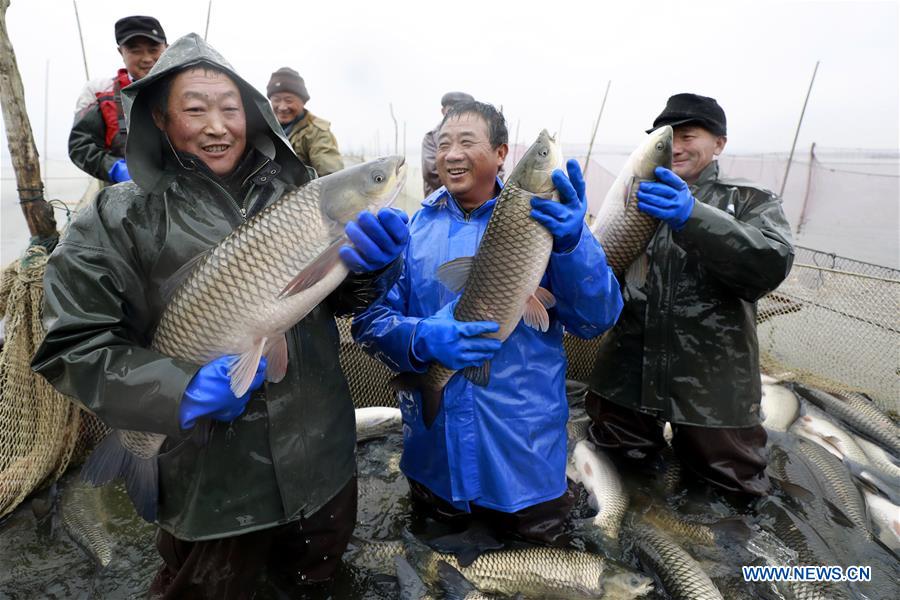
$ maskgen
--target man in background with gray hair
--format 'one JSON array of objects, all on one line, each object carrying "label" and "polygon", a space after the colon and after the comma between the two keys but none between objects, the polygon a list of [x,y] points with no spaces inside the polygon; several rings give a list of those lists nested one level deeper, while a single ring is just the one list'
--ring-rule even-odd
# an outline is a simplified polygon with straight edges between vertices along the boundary
[{"label": "man in background with gray hair", "polygon": [[[424,194],[426,198],[436,190],[442,186],[437,170],[436,163],[437,141],[441,122],[436,127],[425,134],[422,144],[422,174],[424,186]],[[473,102],[474,98],[465,92],[452,91],[444,94],[441,99],[441,106],[442,118],[456,104],[462,102]]]}]

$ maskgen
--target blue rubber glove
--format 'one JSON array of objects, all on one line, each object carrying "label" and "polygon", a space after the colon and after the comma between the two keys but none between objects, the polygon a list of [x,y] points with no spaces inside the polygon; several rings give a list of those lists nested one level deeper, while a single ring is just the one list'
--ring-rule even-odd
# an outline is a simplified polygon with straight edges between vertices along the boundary
[{"label": "blue rubber glove", "polygon": [[398,209],[384,208],[379,211],[377,217],[368,211],[361,212],[356,222],[350,221],[345,227],[345,232],[353,245],[346,245],[339,249],[340,256],[350,270],[357,273],[363,273],[379,270],[394,261],[404,250],[409,239],[408,218],[406,214]]},{"label": "blue rubber glove", "polygon": [[577,245],[581,237],[587,205],[584,179],[580,166],[576,160],[570,159],[566,164],[568,176],[557,168],[552,174],[552,180],[559,193],[560,202],[535,197],[531,201],[532,208],[531,216],[551,232],[554,238],[553,251],[559,253],[569,252]]},{"label": "blue rubber glove", "polygon": [[188,384],[181,402],[179,415],[181,428],[185,430],[192,428],[197,418],[204,417],[226,422],[232,421],[243,413],[252,392],[260,387],[264,380],[267,361],[265,357],[261,358],[253,381],[247,393],[238,398],[233,393],[230,387],[231,381],[229,370],[238,357],[234,355],[228,355],[217,358],[200,368]]},{"label": "blue rubber glove", "polygon": [[687,183],[672,171],[663,167],[657,167],[654,172],[659,182],[641,182],[637,193],[638,203],[638,208],[642,211],[665,222],[674,232],[682,229],[690,216],[695,202]]},{"label": "blue rubber glove", "polygon": [[131,180],[125,159],[119,159],[113,164],[108,173],[111,180],[117,183]]},{"label": "blue rubber glove", "polygon": [[465,322],[456,320],[453,315],[458,299],[449,303],[432,316],[420,321],[415,330],[412,343],[412,351],[415,358],[424,363],[436,361],[453,370],[460,370],[472,366],[478,366],[491,359],[500,348],[502,344],[500,340],[482,337],[482,334],[496,332],[500,328],[497,323],[489,321]]}]

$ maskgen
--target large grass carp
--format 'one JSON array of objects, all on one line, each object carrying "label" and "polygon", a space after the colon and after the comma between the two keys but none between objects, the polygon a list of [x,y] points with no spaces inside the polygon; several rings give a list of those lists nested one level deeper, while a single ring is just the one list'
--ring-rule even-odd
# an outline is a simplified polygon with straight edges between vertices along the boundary
[{"label": "large grass carp", "polygon": [[842,394],[840,397],[799,384],[795,382],[794,388],[800,395],[832,416],[841,420],[860,433],[878,443],[897,457],[900,457],[900,428],[892,421],[890,417],[877,408],[871,401],[858,394]]},{"label": "large grass carp", "polygon": [[573,459],[578,479],[589,493],[590,505],[598,510],[592,521],[608,537],[614,540],[618,538],[621,523],[628,505],[628,498],[617,470],[609,458],[588,441],[582,440],[576,444],[573,454]]},{"label": "large grass carp", "polygon": [[[605,251],[608,263],[617,277],[623,276],[631,265],[642,255],[659,225],[659,220],[639,210],[636,194],[641,182],[656,180],[654,169],[661,166],[671,170],[672,162],[673,128],[667,125],[655,130],[632,152],[607,194],[590,229]],[[637,276],[642,279],[646,277],[646,264],[639,263],[641,274]]]},{"label": "large grass carp", "polygon": [[[268,357],[266,380],[277,383],[284,377],[288,364],[286,332],[338,287],[349,272],[337,253],[346,240],[343,227],[363,210],[375,210],[390,205],[404,184],[406,169],[403,157],[389,157],[367,162],[315,180],[298,189],[288,193],[241,225],[211,250],[186,266],[187,274],[163,312],[150,347],[162,354],[201,365],[223,355],[240,355],[230,370],[232,392],[239,397],[248,391],[261,357]],[[99,486],[123,476],[128,493],[140,515],[148,521],[155,521],[158,495],[157,456],[166,436],[149,432],[114,430],[99,444],[86,463],[82,475],[87,482]]]},{"label": "large grass carp", "polygon": [[[483,553],[466,567],[461,567],[454,555],[436,552],[405,531],[404,538],[410,560],[426,582],[434,584],[439,580],[438,563],[444,561],[458,571],[479,590],[483,592],[512,595],[520,592],[527,597],[542,598],[601,598],[604,593],[604,583],[606,572],[606,561],[602,556],[580,551],[549,547],[534,546],[521,549],[492,551]],[[647,583],[639,577],[641,586]]]},{"label": "large grass carp", "polygon": [[721,593],[696,560],[665,534],[651,526],[639,522],[632,530],[635,551],[641,561],[648,569],[657,574],[666,592],[675,600],[723,600]]},{"label": "large grass carp", "polygon": [[[523,318],[526,324],[541,331],[548,331],[549,325],[548,308],[556,304],[552,294],[539,286],[548,264],[554,240],[549,231],[531,217],[531,199],[535,196],[550,198],[556,191],[551,178],[552,171],[562,165],[562,152],[556,140],[543,130],[510,174],[495,204],[490,220],[474,257],[461,257],[444,264],[438,270],[437,276],[448,289],[462,293],[453,316],[460,321],[493,321],[499,324],[499,330],[484,336],[505,341]],[[438,363],[432,363],[424,376],[401,376],[398,380],[399,387],[417,387],[422,391],[423,421],[429,428],[441,409],[443,389],[456,372]],[[477,385],[487,385],[490,375],[490,360],[481,365],[464,369],[464,376]]]}]

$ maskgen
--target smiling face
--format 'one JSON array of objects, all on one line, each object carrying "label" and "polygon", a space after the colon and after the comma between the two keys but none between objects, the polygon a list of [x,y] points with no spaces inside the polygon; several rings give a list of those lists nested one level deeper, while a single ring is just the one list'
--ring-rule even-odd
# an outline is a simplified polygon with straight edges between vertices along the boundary
[{"label": "smiling face", "polygon": [[447,119],[440,130],[436,158],[437,171],[441,181],[464,210],[472,210],[493,197],[498,170],[503,165],[508,149],[507,144],[501,144],[496,148],[491,147],[488,122],[477,113],[464,113]]},{"label": "smiling face", "polygon": [[154,112],[153,117],[156,125],[166,133],[176,151],[191,153],[201,159],[217,176],[224,177],[231,173],[237,165],[246,148],[246,116],[238,87],[226,74],[207,68],[200,67],[184,71],[176,75],[172,83],[168,98],[166,115]]},{"label": "smiling face", "polygon": [[147,75],[167,47],[166,45],[142,36],[137,36],[128,40],[117,48],[122,57],[125,67],[132,79],[138,80]]},{"label": "smiling face", "polygon": [[295,119],[304,109],[305,103],[300,96],[290,92],[279,92],[272,95],[269,99],[275,114],[278,120],[282,125],[286,125]]},{"label": "smiling face", "polygon": [[701,173],[724,148],[727,140],[725,136],[717,136],[702,127],[690,124],[674,127],[674,135],[672,149],[672,170],[688,184],[694,184]]}]

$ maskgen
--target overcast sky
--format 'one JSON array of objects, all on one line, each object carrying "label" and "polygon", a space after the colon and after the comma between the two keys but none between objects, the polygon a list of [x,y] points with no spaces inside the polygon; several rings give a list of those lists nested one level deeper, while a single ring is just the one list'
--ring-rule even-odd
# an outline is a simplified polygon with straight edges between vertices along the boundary
[{"label": "overcast sky", "polygon": [[[383,149],[393,148],[393,128],[387,104],[392,102],[398,119],[406,122],[408,154],[417,154],[422,135],[439,120],[439,97],[448,90],[462,90],[504,108],[513,140],[518,122],[520,142],[529,142],[541,128],[562,129],[563,143],[587,143],[608,79],[613,82],[596,144],[632,147],[672,93],[691,91],[716,97],[728,115],[730,152],[788,150],[816,60],[821,62],[800,139],[801,148],[814,141],[824,147],[898,149],[900,90],[898,71],[898,2],[676,2],[605,1],[524,3],[520,1],[381,2],[254,0],[250,2],[213,1],[208,39],[250,83],[264,91],[270,72],[287,65],[303,74],[312,97],[307,108],[330,121],[343,150],[354,151],[364,145],[371,151],[377,136]],[[74,9],[68,0],[12,0],[6,20],[25,88],[27,105],[38,150],[43,148],[45,101],[49,103],[49,156],[64,160],[74,103],[85,79]],[[204,33],[208,1],[78,0],[90,77],[111,76],[122,65],[113,36],[114,21],[131,13],[157,16],[171,41],[189,32]],[[45,70],[49,59],[49,98],[45,98]],[[3,134],[3,163],[8,164],[8,150]]]}]

